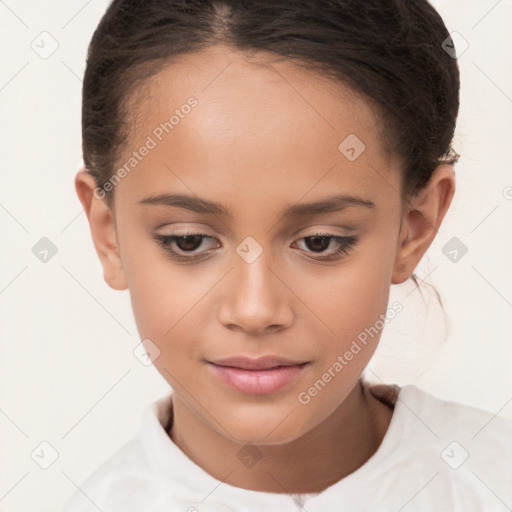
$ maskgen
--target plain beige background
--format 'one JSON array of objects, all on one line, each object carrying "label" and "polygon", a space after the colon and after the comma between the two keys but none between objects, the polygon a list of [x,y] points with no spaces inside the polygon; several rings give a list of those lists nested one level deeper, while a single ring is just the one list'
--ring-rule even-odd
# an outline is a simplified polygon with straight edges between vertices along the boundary
[{"label": "plain beige background", "polygon": [[[116,292],[107,287],[90,236],[88,224],[74,190],[73,176],[81,165],[81,85],[87,45],[108,1],[104,0],[4,1],[0,1],[0,102],[1,150],[0,224],[1,228],[0,275],[0,512],[56,511],[81,482],[134,434],[146,405],[170,391],[167,385],[153,367],[144,366],[132,353],[140,341],[132,315],[128,292]],[[457,193],[441,231],[418,269],[418,276],[437,288],[446,307],[447,324],[429,288],[423,285],[425,304],[411,282],[392,288],[390,302],[400,299],[405,309],[385,328],[378,351],[367,371],[368,379],[415,384],[440,397],[473,405],[512,419],[512,175],[509,152],[512,139],[512,68],[510,60],[512,9],[511,0],[433,1],[439,10],[461,51],[462,99],[455,146],[462,155],[457,168]],[[32,250],[46,236],[58,252],[43,263]],[[454,263],[447,255],[452,243],[464,244],[468,252]],[[52,454],[59,457],[45,470],[39,465],[51,462]]]}]

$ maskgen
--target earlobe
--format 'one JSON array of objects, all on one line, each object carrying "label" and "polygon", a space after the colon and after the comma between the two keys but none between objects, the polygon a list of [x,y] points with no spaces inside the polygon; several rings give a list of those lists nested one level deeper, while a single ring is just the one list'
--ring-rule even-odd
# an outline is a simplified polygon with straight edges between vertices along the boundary
[{"label": "earlobe", "polygon": [[100,199],[95,192],[97,185],[94,177],[82,168],[77,174],[75,178],[75,188],[80,201],[88,218],[94,245],[104,271],[104,279],[110,287],[116,290],[124,290],[128,288],[121,260],[113,212],[104,199]]},{"label": "earlobe", "polygon": [[406,199],[406,207],[401,227],[392,277],[392,284],[399,284],[407,280],[412,274],[435,237],[452,201],[455,191],[455,175],[453,166],[449,164],[441,164],[434,171],[428,183],[416,196],[412,196]]}]

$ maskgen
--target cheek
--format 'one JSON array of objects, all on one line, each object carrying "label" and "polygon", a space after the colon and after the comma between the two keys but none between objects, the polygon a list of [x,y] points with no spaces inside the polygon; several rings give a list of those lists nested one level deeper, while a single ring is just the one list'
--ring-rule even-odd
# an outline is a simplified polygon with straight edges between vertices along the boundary
[{"label": "cheek", "polygon": [[156,266],[145,271],[132,280],[130,295],[135,319],[141,335],[154,338],[164,344],[173,344],[175,339],[185,339],[186,334],[197,332],[198,324],[197,314],[204,306],[199,306],[205,299],[208,289],[196,278],[186,277],[178,271],[170,272],[168,267],[166,273],[159,273]]},{"label": "cheek", "polygon": [[190,376],[189,363],[197,363],[201,353],[201,337],[200,326],[205,317],[198,317],[204,310],[207,299],[207,291],[198,279],[186,277],[178,270],[171,271],[170,265],[158,272],[158,265],[147,269],[140,275],[133,279],[133,287],[130,291],[133,312],[141,339],[150,339],[159,349],[159,355],[152,363],[173,388]]},{"label": "cheek", "polygon": [[312,285],[308,294],[309,299],[319,312],[322,319],[325,315],[327,325],[335,332],[345,331],[350,327],[364,327],[369,323],[373,323],[386,308],[389,296],[391,272],[389,262],[384,258],[380,259],[368,257],[361,257],[349,266],[335,270],[316,285]]},{"label": "cheek", "polygon": [[383,320],[388,305],[393,257],[392,247],[374,240],[373,247],[367,247],[345,266],[333,270],[331,274],[315,283],[309,283],[308,304],[321,320],[324,326],[323,330],[322,357],[326,358],[326,363],[349,350],[355,341],[362,349],[354,348],[358,353],[359,364],[350,366],[359,368],[365,366],[375,350],[384,326]]},{"label": "cheek", "polygon": [[185,336],[185,332],[192,333],[197,325],[197,318],[193,318],[198,306],[202,303],[208,291],[208,279],[203,279],[192,266],[178,265],[171,262],[163,249],[145,235],[137,236],[135,233],[124,242],[122,253],[123,267],[128,284],[131,303],[138,330],[141,338],[149,338],[162,349]]}]

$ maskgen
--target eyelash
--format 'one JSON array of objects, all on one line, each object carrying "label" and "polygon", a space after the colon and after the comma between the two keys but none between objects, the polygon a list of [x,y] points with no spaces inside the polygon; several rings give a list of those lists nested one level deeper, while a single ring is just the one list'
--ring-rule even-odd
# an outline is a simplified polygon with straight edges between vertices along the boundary
[{"label": "eyelash", "polygon": [[[188,233],[183,235],[164,235],[156,234],[154,237],[158,244],[174,259],[182,261],[192,262],[205,259],[212,250],[203,252],[195,256],[183,256],[170,247],[178,240],[181,240],[189,236],[198,237],[212,240],[215,238],[203,233]],[[311,235],[298,239],[300,240],[318,237],[319,238],[328,238],[330,246],[330,241],[334,241],[339,244],[338,248],[331,254],[327,256],[311,258],[318,261],[330,261],[338,259],[349,253],[358,242],[358,238],[354,236],[339,236],[328,233],[318,232]]]}]

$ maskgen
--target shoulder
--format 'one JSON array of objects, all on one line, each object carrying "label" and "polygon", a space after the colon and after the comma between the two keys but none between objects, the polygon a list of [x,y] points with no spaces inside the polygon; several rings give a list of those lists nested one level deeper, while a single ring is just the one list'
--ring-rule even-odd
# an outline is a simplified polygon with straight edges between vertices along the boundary
[{"label": "shoulder", "polygon": [[[138,441],[134,438],[124,445],[90,475],[83,483],[79,484],[76,490],[66,503],[61,512],[87,512],[100,509],[107,511],[113,510],[121,512],[121,499],[131,500],[136,499],[135,489],[145,495],[151,492],[151,482],[147,478],[141,477],[148,468],[140,448]],[[125,510],[136,510],[131,507]],[[117,499],[118,503],[114,503]]]},{"label": "shoulder", "polygon": [[398,414],[407,415],[409,419],[413,417],[435,436],[437,432],[439,436],[451,435],[476,442],[480,439],[484,440],[489,448],[494,447],[498,449],[512,449],[512,422],[499,414],[472,406],[453,401],[442,399],[413,385],[406,385],[401,388],[397,398],[396,406]]},{"label": "shoulder", "polygon": [[138,434],[120,448],[81,483],[77,487],[76,491],[70,496],[60,512],[90,512],[100,510],[107,512],[132,512],[146,510],[149,504],[154,508],[158,499],[162,497],[161,481],[154,469],[152,461],[152,454],[148,452],[147,438],[154,438],[155,429],[161,435],[158,429],[160,425],[159,420],[168,402],[168,397],[154,402],[148,406],[143,416]]},{"label": "shoulder", "polygon": [[453,510],[501,510],[512,505],[512,422],[498,414],[460,403],[439,398],[413,385],[407,385],[400,389],[395,406],[394,420],[399,426],[401,440],[395,452],[395,474],[401,474],[404,483],[410,482],[411,497],[415,488],[419,493],[414,499],[418,507],[422,501],[430,506],[437,504],[441,507],[449,503]]}]

